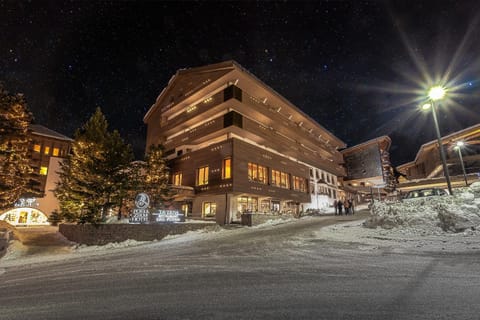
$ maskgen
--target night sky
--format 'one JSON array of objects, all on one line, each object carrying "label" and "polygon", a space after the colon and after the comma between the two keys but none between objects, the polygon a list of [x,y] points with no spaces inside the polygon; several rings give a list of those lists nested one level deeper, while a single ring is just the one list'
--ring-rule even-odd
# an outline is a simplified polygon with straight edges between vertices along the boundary
[{"label": "night sky", "polygon": [[391,157],[393,164],[399,164],[413,160],[420,144],[436,139],[431,114],[419,111],[418,106],[424,101],[427,87],[438,82],[449,86],[448,96],[439,107],[439,122],[443,135],[480,123],[480,30],[479,17],[480,1],[404,1],[226,2],[180,2],[8,1],[0,1],[0,80],[11,93],[23,92],[36,122],[69,136],[89,118],[97,106],[101,107],[112,129],[118,129],[127,142],[133,144],[137,158],[143,155],[146,130],[143,117],[173,74],[180,68],[195,67],[231,59],[235,60],[350,146],[386,134],[392,138]]}]

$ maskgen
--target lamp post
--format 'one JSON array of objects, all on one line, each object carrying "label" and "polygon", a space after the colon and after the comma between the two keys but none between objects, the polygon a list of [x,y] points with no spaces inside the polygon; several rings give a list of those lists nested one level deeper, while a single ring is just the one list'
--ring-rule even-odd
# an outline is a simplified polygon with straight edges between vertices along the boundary
[{"label": "lamp post", "polygon": [[442,144],[440,131],[437,118],[436,109],[434,101],[439,100],[443,98],[445,94],[445,89],[440,86],[435,86],[430,89],[428,93],[430,100],[430,104],[423,105],[423,109],[427,109],[431,107],[435,126],[436,132],[442,164],[445,178],[446,178],[447,185],[450,195],[453,195],[449,174],[446,162],[445,152]]},{"label": "lamp post", "polygon": [[468,187],[468,183],[466,173],[464,164],[462,155],[461,148],[462,147],[464,146],[464,142],[463,141],[459,141],[455,144],[457,145],[453,148],[457,149],[459,156],[461,164],[463,174],[466,186]]}]

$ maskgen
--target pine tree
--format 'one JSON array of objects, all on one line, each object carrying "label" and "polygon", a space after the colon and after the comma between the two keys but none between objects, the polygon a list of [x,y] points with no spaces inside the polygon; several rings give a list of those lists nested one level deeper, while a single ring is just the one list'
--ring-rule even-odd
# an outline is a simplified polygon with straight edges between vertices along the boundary
[{"label": "pine tree", "polygon": [[128,186],[127,181],[127,169],[133,158],[131,147],[124,142],[117,131],[109,132],[107,122],[99,107],[81,129],[76,132],[70,156],[61,166],[60,181],[55,191],[60,203],[62,214],[67,220],[76,221],[80,223],[97,223],[104,220],[110,208],[121,206],[122,196]]},{"label": "pine tree", "polygon": [[0,84],[0,209],[6,208],[13,205],[20,197],[24,192],[28,191],[28,187],[31,177],[32,170],[29,163],[28,154],[28,149],[30,144],[29,131],[29,125],[32,119],[32,115],[28,110],[23,96],[19,94],[15,95],[10,95]]},{"label": "pine tree", "polygon": [[156,146],[151,145],[145,158],[144,177],[145,175],[144,190],[150,195],[153,208],[154,207],[160,207],[171,201],[173,197],[173,191],[168,187],[169,177],[169,169],[167,165],[166,160],[164,157],[164,149],[162,145]]}]

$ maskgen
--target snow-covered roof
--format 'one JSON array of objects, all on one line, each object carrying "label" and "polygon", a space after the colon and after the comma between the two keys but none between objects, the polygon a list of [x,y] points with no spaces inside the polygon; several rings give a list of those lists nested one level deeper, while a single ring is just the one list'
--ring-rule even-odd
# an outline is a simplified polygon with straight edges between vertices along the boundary
[{"label": "snow-covered roof", "polygon": [[41,125],[35,124],[30,124],[30,129],[32,130],[32,134],[49,137],[52,138],[69,141],[73,141],[74,140],[70,138],[53,130],[52,130]]}]

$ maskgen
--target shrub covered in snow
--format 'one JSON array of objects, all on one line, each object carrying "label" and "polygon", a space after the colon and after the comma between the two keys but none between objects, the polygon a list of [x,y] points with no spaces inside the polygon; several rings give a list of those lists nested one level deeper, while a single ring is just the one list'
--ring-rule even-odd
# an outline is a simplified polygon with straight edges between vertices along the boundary
[{"label": "shrub covered in snow", "polygon": [[429,197],[391,203],[375,201],[371,207],[371,216],[365,221],[364,226],[371,228],[381,227],[385,229],[400,228],[418,228],[432,230],[436,230],[441,229],[448,232],[461,232],[469,229],[473,230],[480,229],[480,182],[475,182],[469,188],[456,189],[453,196],[443,196]]}]

